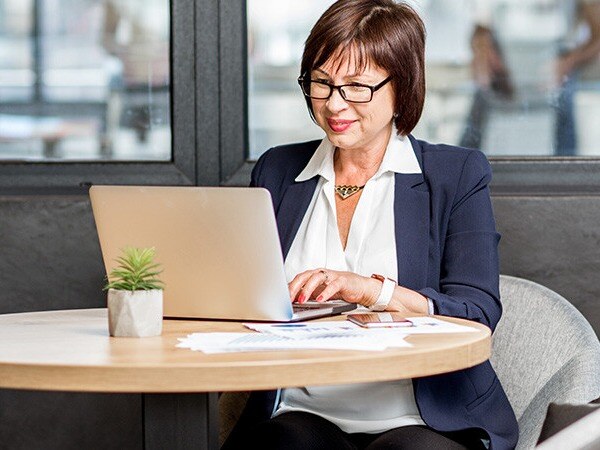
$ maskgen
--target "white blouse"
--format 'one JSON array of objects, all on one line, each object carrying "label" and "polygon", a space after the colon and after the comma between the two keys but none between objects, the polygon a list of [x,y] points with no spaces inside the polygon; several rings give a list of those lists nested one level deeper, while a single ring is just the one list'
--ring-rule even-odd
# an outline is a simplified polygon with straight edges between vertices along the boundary
[{"label": "white blouse", "polygon": [[[379,170],[366,184],[353,216],[345,251],[342,246],[337,225],[334,191],[335,177],[333,165],[334,147],[328,139],[324,139],[305,168],[297,178],[298,182],[307,180],[317,175],[321,176],[315,192],[285,261],[286,275],[289,283],[299,272],[322,267],[335,270],[352,272],[369,277],[374,272],[393,279],[398,279],[394,218],[394,173],[422,173],[409,139],[398,135],[394,129]],[[318,415],[334,423],[346,432],[380,433],[400,426],[424,424],[417,407],[413,393],[412,380],[284,389],[274,416],[289,411],[304,411]]]}]

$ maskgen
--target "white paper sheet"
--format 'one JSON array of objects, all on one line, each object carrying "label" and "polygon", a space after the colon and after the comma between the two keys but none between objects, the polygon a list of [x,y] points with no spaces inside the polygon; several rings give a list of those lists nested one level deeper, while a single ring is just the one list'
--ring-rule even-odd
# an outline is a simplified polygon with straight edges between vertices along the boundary
[{"label": "white paper sheet", "polygon": [[403,336],[388,333],[384,336],[378,333],[355,333],[347,335],[306,337],[300,338],[292,338],[265,333],[195,333],[180,339],[176,347],[211,353],[301,349],[325,349],[348,350],[379,351],[384,350],[389,347],[410,347],[411,345],[404,340]]},{"label": "white paper sheet", "polygon": [[367,329],[348,321],[329,321],[307,322],[283,323],[272,324],[258,323],[244,323],[247,328],[264,333],[293,338],[298,338],[322,336],[345,336],[356,334],[372,333],[378,331],[385,333],[394,333],[406,335],[413,334],[461,333],[464,332],[475,332],[477,329],[467,326],[460,325],[430,316],[407,317],[414,326]]},{"label": "white paper sheet", "polygon": [[474,328],[456,324],[433,317],[408,317],[414,325],[409,327],[395,328],[364,328],[348,321],[333,321],[303,322],[280,324],[249,323],[243,324],[248,328],[258,332],[242,333],[195,333],[179,339],[178,347],[211,354],[215,353],[303,349],[325,349],[348,350],[381,351],[391,347],[412,347],[404,339],[407,335],[414,334],[458,333],[478,331]]},{"label": "white paper sheet", "polygon": [[266,323],[244,323],[245,327],[261,333],[266,333],[278,336],[287,337],[295,339],[308,337],[329,336],[345,336],[362,333],[364,329],[348,321],[321,321],[317,322],[305,322],[265,324]]}]

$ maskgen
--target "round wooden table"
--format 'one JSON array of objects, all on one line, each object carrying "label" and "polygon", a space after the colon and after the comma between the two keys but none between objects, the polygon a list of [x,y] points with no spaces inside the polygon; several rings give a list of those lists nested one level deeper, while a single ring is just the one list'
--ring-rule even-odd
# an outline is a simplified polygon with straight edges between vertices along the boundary
[{"label": "round wooden table", "polygon": [[[185,320],[164,320],[163,336],[146,338],[120,338],[108,337],[107,309],[87,309],[0,315],[0,388],[64,391],[124,393],[136,392],[144,394],[145,448],[158,448],[166,444],[171,448],[173,442],[196,442],[203,447],[216,447],[217,392],[226,391],[259,390],[286,387],[380,381],[424,376],[453,371],[479,364],[489,358],[491,349],[491,333],[489,328],[477,323],[451,318],[443,319],[477,328],[477,332],[448,334],[412,335],[406,338],[413,346],[409,348],[396,348],[380,351],[303,350],[216,354],[206,354],[175,347],[179,338],[197,332],[249,331],[241,323]],[[177,412],[175,421],[166,411]],[[184,415],[194,427],[185,426]],[[344,320],[340,315],[333,320]],[[181,433],[189,435],[183,440]]]}]

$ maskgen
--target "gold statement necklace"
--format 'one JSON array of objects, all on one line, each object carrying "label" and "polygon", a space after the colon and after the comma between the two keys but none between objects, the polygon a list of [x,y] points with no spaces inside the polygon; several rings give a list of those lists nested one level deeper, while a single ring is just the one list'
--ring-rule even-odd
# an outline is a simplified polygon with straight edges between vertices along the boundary
[{"label": "gold statement necklace", "polygon": [[334,189],[337,194],[344,200],[355,194],[361,190],[366,186],[364,185],[360,186],[352,185],[335,185]]},{"label": "gold statement necklace", "polygon": [[[358,192],[363,189],[365,185],[360,186],[354,185],[334,185],[334,191],[344,200],[350,197]],[[339,149],[337,146],[335,150],[336,153]]]}]

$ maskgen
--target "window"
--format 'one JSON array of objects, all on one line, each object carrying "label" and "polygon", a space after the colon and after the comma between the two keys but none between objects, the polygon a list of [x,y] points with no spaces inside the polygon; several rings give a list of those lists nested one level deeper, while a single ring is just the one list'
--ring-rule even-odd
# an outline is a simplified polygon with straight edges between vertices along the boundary
[{"label": "window", "polygon": [[169,37],[169,0],[0,0],[0,160],[48,161],[170,161],[171,155]]},{"label": "window", "polygon": [[249,122],[250,159],[255,159],[267,149],[273,146],[291,142],[298,142],[322,137],[323,133],[311,120],[307,112],[305,101],[296,81],[304,42],[311,27],[321,14],[333,1],[314,0],[301,2],[294,2],[271,0],[248,0],[248,72],[249,94],[248,98]]},{"label": "window", "polygon": [[[425,107],[420,123],[414,131],[415,136],[433,142],[442,142],[479,148],[492,157],[519,158],[565,156],[600,156],[600,137],[594,121],[600,114],[600,55],[559,76],[557,67],[561,57],[591,39],[589,22],[579,1],[545,0],[414,0],[409,2],[419,11],[425,22],[428,34],[426,55],[427,95]],[[303,43],[313,23],[332,2],[315,0],[302,2],[274,0],[248,0],[249,155],[253,160],[272,145],[317,138],[323,134],[310,120],[296,82]],[[485,54],[477,49],[485,45]]]},{"label": "window", "polygon": [[[310,121],[296,81],[302,45],[311,25],[332,1],[245,0],[0,0],[0,195],[21,193],[85,193],[88,184],[155,184],[246,185],[255,159],[271,145],[323,136],[321,130]],[[576,79],[573,104],[578,136],[582,136],[576,157],[557,158],[555,150],[544,145],[525,153],[515,153],[504,139],[512,133],[527,138],[540,135],[533,143],[553,140],[549,132],[513,131],[517,126],[492,127],[502,146],[481,145],[491,159],[495,177],[491,188],[504,193],[595,192],[600,188],[600,156],[598,129],[586,124],[597,116],[599,85],[592,70]],[[423,118],[414,134],[427,140],[460,143],[477,89],[470,70],[472,32],[475,21],[471,0],[414,0],[429,27],[427,58],[430,93]],[[141,88],[125,60],[145,55],[143,51],[128,56],[125,45],[134,34],[131,25],[109,26],[108,3],[118,8],[148,5],[148,14],[135,17],[148,25],[153,44],[168,51],[160,50],[145,63],[147,84]],[[60,135],[56,142],[31,137],[31,123],[23,131],[1,119],[7,116],[23,116],[37,119],[37,125],[56,126],[55,118],[85,122],[77,135]],[[67,64],[68,42],[80,49],[81,60]],[[106,67],[102,77],[96,69],[77,73],[83,63]],[[528,106],[527,116],[513,116],[513,123],[523,125],[533,113]],[[575,35],[585,40],[585,26],[578,26]],[[80,42],[67,37],[68,32],[82,37]],[[39,31],[44,27],[53,32],[47,37]],[[548,119],[544,119],[547,131],[553,129]],[[89,78],[68,75],[87,73]],[[144,68],[137,61],[132,68]],[[543,0],[549,4],[560,0]]]},{"label": "window", "polygon": [[[59,134],[60,142],[50,143],[50,150],[42,141],[18,136],[0,141],[0,194],[86,194],[90,184],[121,184],[158,185],[217,184],[220,176],[219,155],[219,9],[217,0],[26,0],[0,0],[0,81],[14,91],[15,78],[21,83],[21,93],[9,99],[4,94],[0,98],[0,116],[21,116],[39,118],[42,125],[55,126],[55,119],[87,121],[91,129],[77,130],[84,135]],[[148,7],[149,18],[141,12],[135,20],[150,21],[142,36],[155,35],[151,44],[157,51],[153,64],[137,46],[132,57],[143,57],[147,63],[133,65],[148,75],[143,89],[132,82],[138,78],[130,76],[126,65],[116,55],[127,53],[123,48],[109,51],[109,39],[99,31],[109,28],[105,23],[109,1],[116,7],[130,7],[139,12],[142,5]],[[18,65],[5,56],[12,47],[5,42],[20,40],[29,51]],[[106,64],[103,78],[95,71],[83,71],[92,78],[78,77],[80,65],[91,61]],[[123,25],[121,31],[107,34],[122,43],[137,33]],[[65,64],[71,44],[90,49],[76,52],[82,60]],[[7,73],[18,69],[33,74],[45,74],[47,81],[34,77],[8,77]],[[46,23],[54,31],[51,38],[35,32],[36,23]],[[112,90],[119,109],[97,104],[108,100],[101,95]],[[37,51],[60,56],[66,60],[41,61]],[[77,76],[68,78],[76,87],[60,85],[67,79],[64,70]],[[67,35],[72,32],[79,36],[92,36],[78,42]],[[75,11],[76,25],[68,21],[70,7]],[[105,78],[111,67],[122,76]],[[23,132],[30,133],[31,126],[27,124]],[[10,126],[9,131],[15,134],[15,126]],[[110,116],[106,112],[121,111]]]}]

